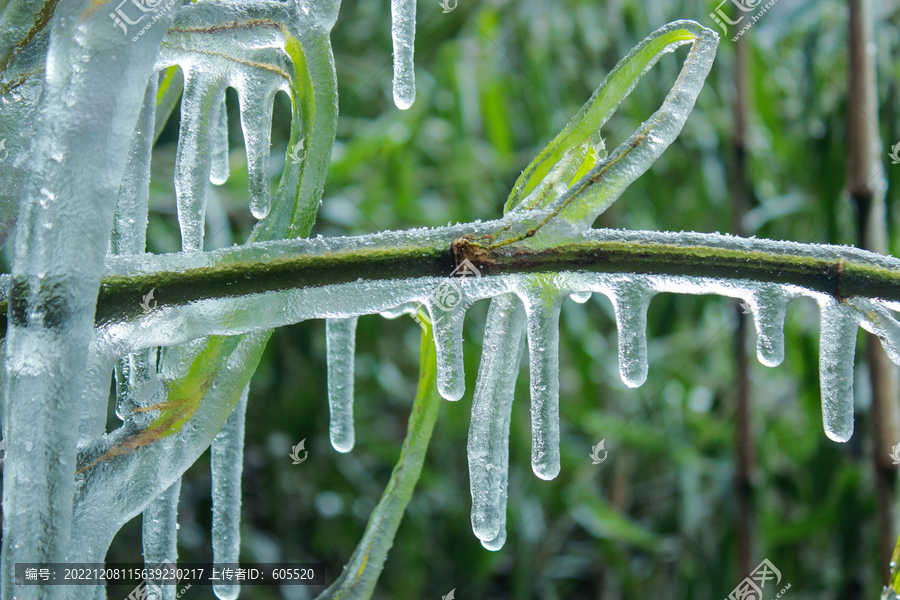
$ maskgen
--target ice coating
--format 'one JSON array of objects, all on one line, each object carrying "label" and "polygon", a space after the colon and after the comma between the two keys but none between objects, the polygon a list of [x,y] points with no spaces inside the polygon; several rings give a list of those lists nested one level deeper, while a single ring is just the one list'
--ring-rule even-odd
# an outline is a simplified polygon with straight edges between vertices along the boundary
[{"label": "ice coating", "polygon": [[[158,568],[164,563],[169,568],[168,564],[177,565],[177,519],[178,507],[181,485],[180,477],[147,506],[142,515],[142,541],[145,565],[149,568]],[[178,589],[177,584],[153,586],[155,592],[159,595],[157,600],[175,600]]]},{"label": "ice coating", "polygon": [[[243,467],[244,428],[249,389],[249,384],[243,391],[238,402],[222,429],[216,436],[211,445],[212,496],[213,506],[212,535],[213,559],[214,563],[238,563],[240,547],[241,487]],[[240,585],[213,584],[213,591],[219,600],[235,600],[240,595]]]},{"label": "ice coating", "polygon": [[181,121],[176,157],[175,184],[178,218],[181,231],[183,251],[200,251],[203,245],[206,199],[216,147],[216,132],[219,128],[221,108],[224,102],[224,80],[211,64],[207,69],[201,67],[202,61],[184,71],[185,82],[181,108]]},{"label": "ice coating", "polygon": [[487,549],[498,550],[505,540],[505,527],[508,475],[510,418],[516,380],[524,347],[522,337],[525,331],[525,309],[515,295],[509,294],[493,298],[488,312],[481,360],[473,398],[467,450],[472,501],[471,520],[474,533]]},{"label": "ice coating", "polygon": [[396,106],[402,110],[410,108],[415,100],[414,48],[416,17],[416,0],[391,0],[393,55],[393,97]]},{"label": "ice coating", "polygon": [[853,434],[854,397],[853,390],[855,348],[859,323],[858,318],[852,309],[844,306],[832,298],[823,295],[818,298],[820,311],[820,337],[819,360],[822,411],[824,431],[829,438],[838,442],[847,442]]},{"label": "ice coating", "polygon": [[535,474],[542,479],[549,480],[557,476],[560,469],[559,440],[559,368],[558,359],[560,306],[565,296],[559,293],[560,286],[548,278],[532,278],[523,299],[527,317],[527,340],[529,353],[532,435],[532,468]]},{"label": "ice coating", "polygon": [[592,292],[577,292],[570,295],[570,298],[577,303],[583,304],[587,302],[592,296]]},{"label": "ice coating", "polygon": [[211,132],[212,140],[212,158],[210,174],[210,182],[216,185],[221,185],[225,183],[229,176],[229,150],[227,114],[225,96],[223,93],[222,98],[218,111],[218,120],[213,131]]},{"label": "ice coating", "polygon": [[355,359],[355,344],[357,321],[356,316],[344,319],[326,319],[327,380],[330,421],[329,432],[332,445],[338,452],[349,452],[353,448],[355,441],[353,414]]},{"label": "ice coating", "polygon": [[[85,365],[96,333],[92,322],[121,180],[133,132],[137,124],[159,44],[178,8],[161,15],[157,25],[136,41],[112,34],[107,11],[84,13],[85,3],[57,3],[49,27],[51,40],[46,56],[48,73],[33,120],[28,141],[32,152],[23,166],[16,243],[10,280],[27,294],[10,296],[10,307],[26,319],[10,319],[5,343],[4,450],[2,585],[2,597],[23,600],[53,599],[76,593],[67,586],[15,586],[14,565],[20,562],[61,562],[84,549],[71,547],[75,498],[74,468],[86,378]],[[105,117],[83,107],[95,106],[101,97]]]}]

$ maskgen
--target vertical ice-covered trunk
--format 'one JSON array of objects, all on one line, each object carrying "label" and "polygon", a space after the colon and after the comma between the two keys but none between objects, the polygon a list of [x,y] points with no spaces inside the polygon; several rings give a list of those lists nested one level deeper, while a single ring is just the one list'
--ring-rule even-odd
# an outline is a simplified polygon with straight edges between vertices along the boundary
[{"label": "vertical ice-covered trunk", "polygon": [[509,437],[511,412],[519,366],[524,348],[522,339],[525,329],[525,310],[517,296],[511,294],[492,298],[487,318],[481,362],[475,388],[468,439],[467,451],[472,501],[471,520],[474,533],[481,540],[484,547],[491,550],[499,550],[505,542],[505,526],[508,489]]},{"label": "vertical ice-covered trunk", "polygon": [[820,343],[819,356],[821,399],[824,431],[829,438],[838,442],[847,442],[853,434],[854,399],[853,388],[855,350],[859,320],[852,310],[830,297],[819,297],[820,321]]},{"label": "vertical ice-covered trunk", "polygon": [[416,0],[391,0],[393,55],[393,96],[396,107],[404,110],[410,108],[415,100],[414,49],[416,18]]},{"label": "vertical ice-covered trunk", "polygon": [[175,183],[178,218],[181,231],[183,252],[202,250],[207,192],[210,180],[217,135],[220,129],[220,114],[224,101],[225,82],[221,74],[203,68],[203,63],[199,62],[185,69],[185,85],[181,108],[181,118],[178,147],[176,153]]},{"label": "vertical ice-covered trunk", "polygon": [[334,448],[340,452],[349,452],[353,448],[355,440],[353,412],[355,361],[355,344],[357,317],[341,319],[326,319],[327,380],[330,415],[330,439]]},{"label": "vertical ice-covered trunk", "polygon": [[[159,568],[160,564],[168,562],[177,565],[177,515],[181,484],[181,477],[147,506],[142,515],[142,540],[145,565],[149,568]],[[178,587],[174,584],[155,587],[155,591],[160,595],[157,600],[175,600]]]},{"label": "vertical ice-covered trunk", "polygon": [[560,470],[559,383],[559,315],[562,301],[566,296],[549,286],[543,290],[531,290],[523,299],[527,316],[527,336],[529,353],[532,435],[532,468],[535,474],[542,479],[549,480],[555,478]]},{"label": "vertical ice-covered trunk", "polygon": [[[244,429],[249,390],[249,383],[244,389],[238,402],[222,429],[216,436],[211,445],[212,496],[213,506],[212,539],[214,563],[238,563],[240,548],[241,486],[243,466]],[[234,600],[240,595],[240,586],[216,584],[212,587],[216,597],[222,600]]]},{"label": "vertical ice-covered trunk", "polygon": [[72,521],[76,446],[85,374],[84,369],[93,333],[93,315],[119,188],[129,146],[160,43],[178,7],[172,7],[136,42],[111,26],[107,11],[90,11],[88,0],[57,3],[47,58],[46,78],[33,137],[29,180],[24,189],[11,281],[6,369],[7,458],[4,465],[2,581],[3,597],[23,600],[60,598],[69,591],[63,585],[14,586],[14,565],[19,562],[63,562],[66,558]]}]

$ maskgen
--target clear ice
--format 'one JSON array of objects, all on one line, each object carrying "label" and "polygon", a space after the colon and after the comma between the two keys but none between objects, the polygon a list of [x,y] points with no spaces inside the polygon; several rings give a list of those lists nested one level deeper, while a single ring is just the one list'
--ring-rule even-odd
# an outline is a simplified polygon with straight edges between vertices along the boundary
[{"label": "clear ice", "polygon": [[331,444],[337,451],[346,453],[353,449],[355,441],[353,414],[354,378],[355,370],[355,342],[357,317],[342,319],[326,319],[327,384],[330,415],[330,424],[329,431]]},{"label": "clear ice", "polygon": [[416,0],[391,0],[393,55],[393,97],[396,106],[403,110],[410,108],[414,102],[416,97],[414,66],[414,48],[416,17]]}]

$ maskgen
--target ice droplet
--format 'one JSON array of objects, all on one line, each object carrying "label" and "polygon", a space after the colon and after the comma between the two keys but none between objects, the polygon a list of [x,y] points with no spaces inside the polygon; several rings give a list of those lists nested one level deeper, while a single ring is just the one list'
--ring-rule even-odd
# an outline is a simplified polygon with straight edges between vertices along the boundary
[{"label": "ice droplet", "polygon": [[[239,562],[241,505],[242,501],[241,488],[243,465],[243,458],[245,419],[249,390],[249,383],[244,389],[236,406],[211,444],[211,463],[213,514],[212,529],[213,562],[217,564]],[[240,585],[232,585],[214,584],[213,591],[219,600],[235,600],[240,594]]]},{"label": "ice droplet", "polygon": [[847,442],[852,435],[854,426],[853,422],[854,404],[853,388],[855,348],[859,323],[852,311],[829,296],[820,296],[818,300],[820,311],[820,343],[819,358],[821,397],[824,431],[829,438],[838,442]]},{"label": "ice droplet", "polygon": [[648,355],[646,334],[647,322],[647,311],[650,301],[656,292],[638,283],[624,283],[613,287],[608,296],[614,309],[618,333],[619,369],[622,380],[628,387],[637,388],[645,382],[648,372]]},{"label": "ice droplet", "polygon": [[472,503],[471,520],[474,533],[488,549],[499,550],[504,543],[508,477],[510,420],[516,380],[524,347],[522,339],[525,329],[525,310],[517,297],[511,294],[492,298],[488,314],[481,362],[475,388],[467,447]]},{"label": "ice droplet", "polygon": [[779,286],[773,285],[762,287],[754,292],[750,301],[753,312],[757,336],[757,352],[758,360],[765,366],[774,367],[779,365],[784,359],[785,343],[783,331],[787,305],[792,297]]},{"label": "ice droplet", "polygon": [[333,447],[340,452],[349,452],[353,448],[355,441],[353,414],[355,359],[355,339],[358,317],[352,317],[343,319],[326,319],[327,384],[330,415],[330,439]]},{"label": "ice droplet", "polygon": [[437,369],[437,387],[441,396],[450,401],[456,401],[462,398],[465,392],[465,382],[463,358],[462,336],[465,307],[462,300],[449,310],[445,310],[430,299],[426,303],[431,316],[436,353]]},{"label": "ice droplet", "polygon": [[576,292],[571,294],[570,298],[574,301],[581,304],[586,303],[592,296],[592,292],[588,291],[589,292]]},{"label": "ice droplet", "polygon": [[410,108],[415,100],[414,47],[416,16],[416,0],[391,0],[393,56],[394,75],[393,80],[393,97],[396,106],[402,110]]}]

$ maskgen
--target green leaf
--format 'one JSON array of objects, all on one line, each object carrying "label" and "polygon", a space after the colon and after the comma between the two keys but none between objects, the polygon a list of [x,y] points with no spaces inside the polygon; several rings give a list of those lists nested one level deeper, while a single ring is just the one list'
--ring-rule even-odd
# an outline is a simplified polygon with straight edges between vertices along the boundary
[{"label": "green leaf", "polygon": [[[654,32],[631,51],[604,80],[580,111],[523,172],[516,182],[504,208],[509,213],[547,209],[548,215],[525,233],[520,232],[500,243],[508,243],[532,236],[544,225],[553,219],[576,225],[578,229],[588,228],[598,216],[621,195],[625,188],[646,170],[677,136],[691,111],[712,63],[718,43],[718,34],[692,21],[675,21]],[[665,54],[684,44],[691,44],[692,48],[674,85],[668,93],[662,106],[607,158],[600,130],[645,73]]]}]

